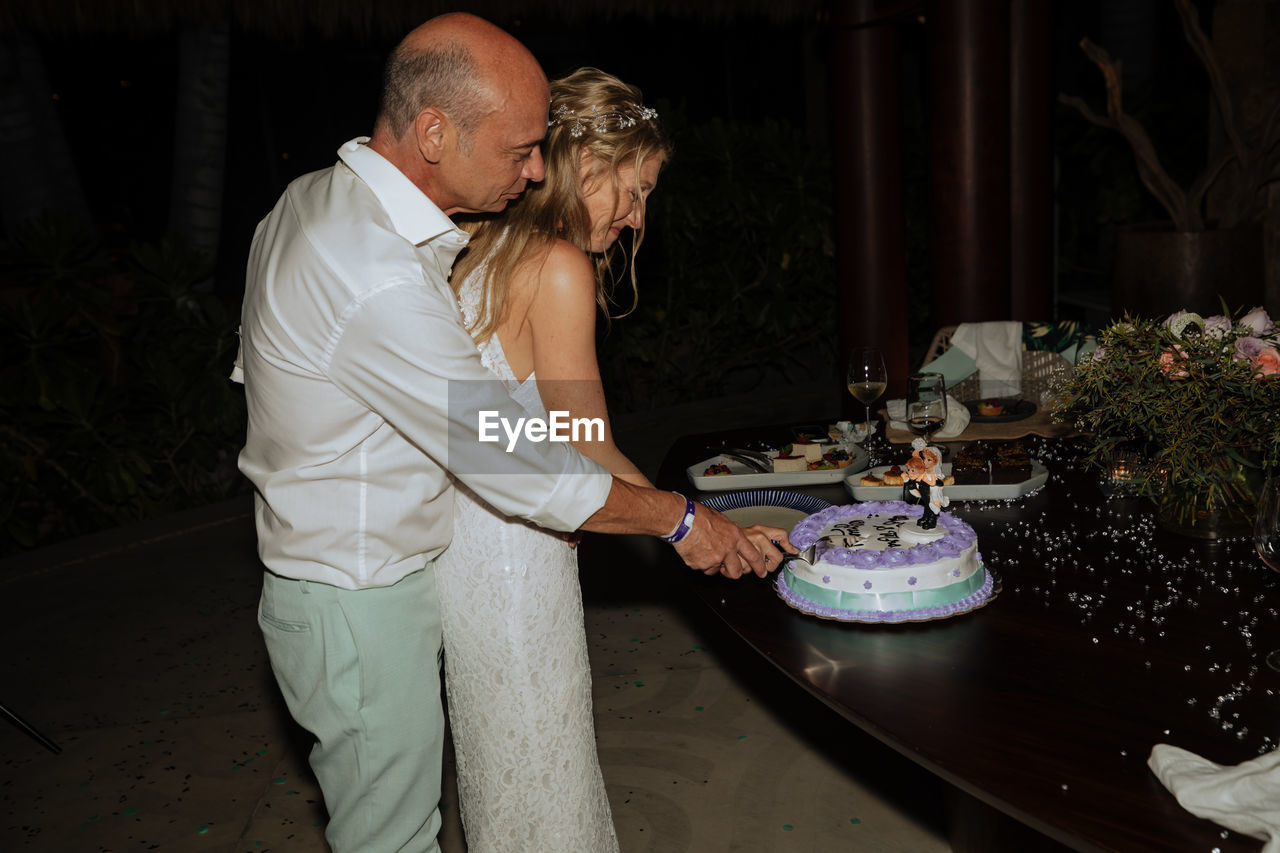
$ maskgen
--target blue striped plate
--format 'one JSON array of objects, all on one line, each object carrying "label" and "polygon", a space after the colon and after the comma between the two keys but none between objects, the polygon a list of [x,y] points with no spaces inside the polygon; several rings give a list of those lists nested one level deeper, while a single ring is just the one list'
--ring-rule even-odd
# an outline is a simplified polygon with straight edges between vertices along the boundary
[{"label": "blue striped plate", "polygon": [[808,495],[777,489],[752,489],[738,492],[716,494],[701,501],[707,506],[724,514],[740,525],[763,524],[788,530],[805,517],[832,505],[828,502]]}]

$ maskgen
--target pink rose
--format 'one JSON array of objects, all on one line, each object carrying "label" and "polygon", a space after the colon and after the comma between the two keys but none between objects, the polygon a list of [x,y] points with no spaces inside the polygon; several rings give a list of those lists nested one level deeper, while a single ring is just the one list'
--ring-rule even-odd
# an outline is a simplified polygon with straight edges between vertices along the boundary
[{"label": "pink rose", "polygon": [[1238,321],[1238,325],[1244,326],[1256,336],[1268,336],[1277,329],[1264,307],[1256,307],[1245,315]]},{"label": "pink rose", "polygon": [[1252,361],[1256,377],[1275,376],[1280,375],[1280,352],[1277,348],[1268,346],[1261,349]]},{"label": "pink rose", "polygon": [[1268,342],[1255,337],[1242,337],[1236,341],[1234,354],[1234,358],[1239,361],[1248,361],[1255,370],[1255,377],[1280,375],[1280,354],[1275,346]]},{"label": "pink rose", "polygon": [[1175,347],[1177,354],[1169,350],[1162,351],[1159,356],[1159,360],[1162,372],[1171,379],[1181,379],[1187,376],[1187,371],[1177,364],[1183,359],[1184,352],[1181,347]]}]

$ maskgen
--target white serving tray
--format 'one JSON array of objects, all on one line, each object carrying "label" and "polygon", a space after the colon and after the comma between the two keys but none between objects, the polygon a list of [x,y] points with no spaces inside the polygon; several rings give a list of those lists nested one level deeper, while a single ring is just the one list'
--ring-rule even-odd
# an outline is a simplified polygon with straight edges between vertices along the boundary
[{"label": "white serving tray", "polygon": [[[1049,472],[1040,462],[1033,460],[1031,478],[1018,483],[991,485],[956,485],[944,487],[944,494],[952,500],[1016,499],[1046,484]],[[861,486],[859,480],[869,472],[864,469],[851,474],[846,474],[844,481],[846,488],[854,499],[861,501],[896,500],[901,499],[902,485],[878,486]],[[893,466],[887,465],[869,469],[871,474],[879,478]],[[950,475],[951,463],[945,463],[941,466],[945,475]]]},{"label": "white serving tray", "polygon": [[[687,474],[692,486],[703,491],[719,491],[735,489],[764,489],[788,486],[818,486],[839,483],[844,480],[850,470],[865,471],[869,457],[864,449],[855,445],[849,449],[850,465],[843,468],[838,468],[776,473],[760,473],[738,460],[718,455],[710,457],[687,468]],[[721,462],[728,466],[732,473],[727,475],[703,475],[708,466]]]}]

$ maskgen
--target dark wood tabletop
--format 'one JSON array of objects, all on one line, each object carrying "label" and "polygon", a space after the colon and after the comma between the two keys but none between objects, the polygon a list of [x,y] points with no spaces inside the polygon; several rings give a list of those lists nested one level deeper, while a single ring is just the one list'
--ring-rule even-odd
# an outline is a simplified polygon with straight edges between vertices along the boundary
[{"label": "dark wood tabletop", "polygon": [[[878,626],[820,620],[789,608],[775,593],[772,578],[729,582],[684,571],[698,598],[758,653],[854,724],[945,780],[965,797],[995,809],[1057,842],[1079,850],[1150,851],[1258,851],[1260,842],[1188,814],[1148,769],[1147,758],[1158,742],[1178,745],[1224,765],[1255,757],[1280,743],[1280,675],[1264,665],[1265,653],[1280,646],[1280,578],[1257,559],[1248,539],[1197,541],[1159,529],[1145,501],[1104,499],[1096,478],[1080,471],[1067,439],[1027,441],[1051,474],[1046,487],[1017,501],[952,502],[950,509],[978,532],[980,552],[1003,586],[995,601],[975,612],[936,622]],[[685,468],[709,456],[707,446],[740,446],[747,441],[786,441],[783,427],[683,437],[667,453],[657,483],[700,499],[716,494],[693,491]],[[789,489],[837,503],[853,502],[843,485]],[[882,454],[904,453],[882,445]]]}]

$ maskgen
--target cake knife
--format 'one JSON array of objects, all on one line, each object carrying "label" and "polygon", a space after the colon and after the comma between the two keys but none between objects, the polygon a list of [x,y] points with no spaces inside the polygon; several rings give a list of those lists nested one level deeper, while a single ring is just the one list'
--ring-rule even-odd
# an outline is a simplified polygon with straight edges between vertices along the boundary
[{"label": "cake knife", "polygon": [[[782,551],[782,558],[779,564],[779,569],[793,561],[799,560],[808,564],[812,567],[814,559],[816,555],[816,549],[819,542],[823,541],[827,537],[820,537],[815,542],[805,548],[800,550],[796,554],[792,554]],[[779,542],[771,540],[775,546],[781,547]]]}]

